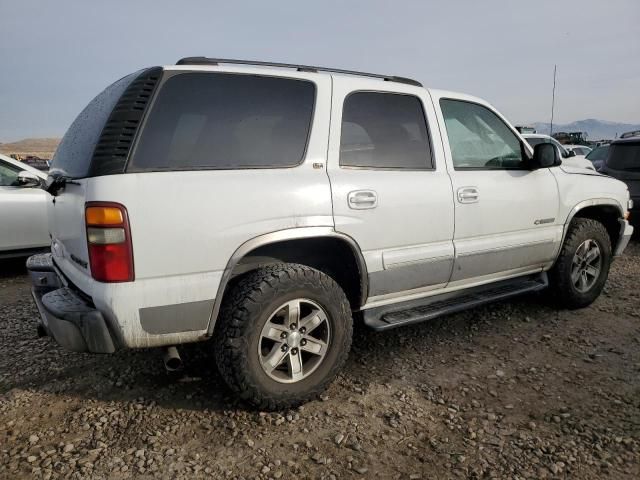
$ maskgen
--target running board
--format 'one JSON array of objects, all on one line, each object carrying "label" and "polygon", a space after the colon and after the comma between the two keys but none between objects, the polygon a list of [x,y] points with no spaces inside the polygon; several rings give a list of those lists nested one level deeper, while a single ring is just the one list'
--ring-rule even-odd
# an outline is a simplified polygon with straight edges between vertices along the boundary
[{"label": "running board", "polygon": [[542,290],[548,286],[548,279],[546,273],[534,275],[518,279],[513,279],[473,288],[429,297],[402,303],[373,308],[364,311],[364,320],[365,324],[375,330],[380,331],[430,320],[441,316],[458,312],[492,302],[506,299],[521,294]]}]

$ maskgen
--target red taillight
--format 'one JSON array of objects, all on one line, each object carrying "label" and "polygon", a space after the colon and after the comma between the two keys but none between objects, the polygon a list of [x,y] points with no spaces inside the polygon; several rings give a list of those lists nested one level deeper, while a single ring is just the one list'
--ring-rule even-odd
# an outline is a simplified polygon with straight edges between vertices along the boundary
[{"label": "red taillight", "polygon": [[130,230],[127,212],[126,208],[122,205],[110,202],[90,202],[86,204],[85,215],[86,229],[91,272],[94,279],[101,282],[126,282],[134,280],[133,256]]}]

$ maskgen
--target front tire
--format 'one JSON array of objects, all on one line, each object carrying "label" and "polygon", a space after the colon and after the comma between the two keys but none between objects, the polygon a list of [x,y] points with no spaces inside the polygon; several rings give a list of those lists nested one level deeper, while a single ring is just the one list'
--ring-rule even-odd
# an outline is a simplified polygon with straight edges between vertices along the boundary
[{"label": "front tire", "polygon": [[553,294],[560,306],[573,309],[586,307],[592,303],[600,294],[607,279],[612,257],[610,238],[603,224],[595,220],[583,218],[578,218],[573,220],[570,226],[559,256],[554,266],[550,272],[550,287]]},{"label": "front tire", "polygon": [[223,303],[215,337],[215,357],[221,375],[230,388],[243,399],[262,409],[274,410],[293,407],[317,397],[335,377],[345,362],[351,345],[352,319],[349,303],[343,291],[331,277],[310,267],[294,264],[280,264],[259,269],[249,273],[238,282]]}]

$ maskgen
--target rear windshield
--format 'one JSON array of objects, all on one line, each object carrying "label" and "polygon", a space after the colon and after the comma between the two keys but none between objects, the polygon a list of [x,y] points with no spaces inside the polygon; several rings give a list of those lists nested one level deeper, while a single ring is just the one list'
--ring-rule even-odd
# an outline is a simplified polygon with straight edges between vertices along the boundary
[{"label": "rear windshield", "polygon": [[640,141],[639,143],[615,144],[610,145],[610,150],[606,162],[608,167],[618,170],[640,171]]},{"label": "rear windshield", "polygon": [[51,162],[50,173],[57,173],[76,178],[87,176],[94,150],[102,132],[103,128],[116,104],[125,90],[140,72],[135,72],[119,80],[108,87],[90,102],[72,123],[59,144]]},{"label": "rear windshield", "polygon": [[316,87],[312,82],[285,78],[223,73],[182,73],[169,78],[160,91],[142,133],[127,171],[259,168],[290,167],[301,163],[304,157],[312,119]]}]

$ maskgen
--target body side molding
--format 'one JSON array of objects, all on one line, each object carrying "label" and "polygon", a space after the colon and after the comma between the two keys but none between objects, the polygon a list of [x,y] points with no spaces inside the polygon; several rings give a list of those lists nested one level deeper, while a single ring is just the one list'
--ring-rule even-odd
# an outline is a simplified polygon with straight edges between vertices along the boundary
[{"label": "body side molding", "polygon": [[225,291],[234,269],[244,256],[259,247],[283,241],[314,238],[332,238],[344,241],[349,245],[355,255],[359,270],[361,289],[361,305],[365,305],[368,294],[368,276],[366,264],[360,248],[356,241],[344,234],[337,232],[331,227],[304,227],[276,231],[255,237],[242,244],[232,255],[223,273],[217,292],[207,331],[208,336],[212,336]]}]

